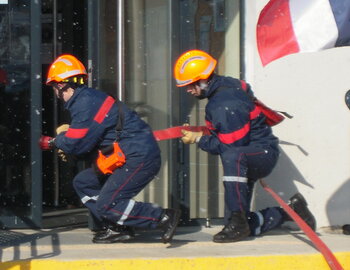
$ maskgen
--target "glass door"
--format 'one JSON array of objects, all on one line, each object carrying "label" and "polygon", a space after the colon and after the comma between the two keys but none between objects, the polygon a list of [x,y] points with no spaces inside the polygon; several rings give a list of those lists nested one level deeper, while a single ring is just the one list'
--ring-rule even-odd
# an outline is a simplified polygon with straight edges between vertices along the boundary
[{"label": "glass door", "polygon": [[[66,1],[54,0],[41,0],[41,24],[42,30],[41,53],[41,66],[43,75],[42,94],[42,133],[49,136],[55,136],[56,128],[63,124],[69,124],[70,120],[70,116],[68,112],[64,110],[63,103],[54,96],[52,89],[44,84],[49,67],[56,57],[62,54],[70,54],[74,55],[78,58],[87,66],[86,54],[87,54],[86,38],[87,25],[86,20],[87,8],[85,0]],[[76,194],[72,182],[74,177],[80,170],[84,168],[84,163],[69,156],[66,162],[62,161],[58,156],[55,150],[42,152],[43,158],[42,177],[43,181],[42,190],[42,225],[44,228],[64,226],[86,226],[88,219],[88,211],[81,203],[79,198]]]},{"label": "glass door", "polygon": [[1,181],[0,190],[0,226],[5,227],[41,227],[41,222],[41,152],[37,144],[41,131],[41,75],[40,52],[41,29],[40,20],[40,5],[23,0],[13,0],[9,1],[1,1],[0,6],[0,114],[0,177]]},{"label": "glass door", "polygon": [[37,145],[41,134],[55,136],[55,130],[58,125],[69,122],[69,116],[63,112],[61,103],[56,100],[51,89],[44,84],[49,66],[58,55],[64,53],[74,54],[86,64],[85,32],[87,28],[85,20],[87,11],[85,0],[73,1],[43,0],[39,1],[35,0],[0,0],[0,179],[0,227],[7,228],[27,228],[61,226],[86,224],[88,219],[87,210],[81,204],[72,186],[72,178],[84,165],[71,160],[66,163],[59,161],[55,151],[41,151]]}]

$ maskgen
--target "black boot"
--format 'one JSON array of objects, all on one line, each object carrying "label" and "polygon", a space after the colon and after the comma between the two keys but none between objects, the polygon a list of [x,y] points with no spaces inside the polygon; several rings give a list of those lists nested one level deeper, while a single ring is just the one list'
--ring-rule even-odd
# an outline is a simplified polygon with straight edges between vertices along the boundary
[{"label": "black boot", "polygon": [[165,244],[171,241],[175,232],[177,226],[180,220],[181,212],[181,210],[175,209],[165,209],[160,219],[160,221],[157,227],[157,228],[161,228],[163,232],[162,237],[161,237],[164,244]]},{"label": "black boot", "polygon": [[111,243],[122,242],[133,239],[135,237],[135,233],[133,228],[128,226],[116,225],[112,226],[110,226],[106,228],[106,229],[96,233],[93,238],[92,241],[94,243],[102,243],[106,244]]},{"label": "black boot", "polygon": [[[305,199],[302,194],[298,193],[294,195],[289,199],[289,204],[288,204],[307,224],[314,232],[316,229],[316,221],[313,215],[310,211],[307,206],[307,203]],[[292,221],[292,219],[287,215],[286,221]]]},{"label": "black boot", "polygon": [[343,232],[343,234],[348,235],[350,235],[350,224],[346,224],[342,226]]},{"label": "black boot", "polygon": [[213,241],[217,243],[224,243],[241,241],[242,240],[250,235],[250,229],[244,212],[236,211],[232,213],[230,220],[229,218],[229,223],[223,228],[221,232],[220,232],[213,236]]}]

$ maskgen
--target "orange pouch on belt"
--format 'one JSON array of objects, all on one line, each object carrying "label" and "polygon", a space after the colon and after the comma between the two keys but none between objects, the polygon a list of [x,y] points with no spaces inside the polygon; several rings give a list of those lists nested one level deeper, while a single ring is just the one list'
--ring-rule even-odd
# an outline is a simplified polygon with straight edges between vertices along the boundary
[{"label": "orange pouch on belt", "polygon": [[[114,142],[112,146],[112,149],[109,148],[105,150],[99,150],[99,152],[98,157],[96,162],[99,169],[103,174],[112,174],[115,169],[124,165],[126,161],[125,155],[119,146],[118,142]],[[109,156],[105,156],[106,153]],[[111,154],[108,153],[111,152]]]}]

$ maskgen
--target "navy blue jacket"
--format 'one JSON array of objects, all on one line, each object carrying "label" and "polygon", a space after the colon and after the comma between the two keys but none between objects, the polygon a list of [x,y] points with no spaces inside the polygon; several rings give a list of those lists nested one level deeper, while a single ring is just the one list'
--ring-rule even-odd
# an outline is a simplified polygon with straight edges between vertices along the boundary
[{"label": "navy blue jacket", "polygon": [[[255,144],[259,144],[263,146],[271,146],[277,149],[278,139],[272,133],[272,128],[265,123],[265,117],[255,105],[252,100],[242,88],[242,85],[240,80],[229,77],[214,75],[209,84],[209,88],[206,92],[206,97],[209,99],[205,109],[205,118],[207,127],[211,130],[211,135],[202,136],[198,144],[202,150],[215,154],[221,154],[229,148],[239,146],[245,146]],[[252,94],[249,86],[248,91]]]},{"label": "navy blue jacket", "polygon": [[[112,97],[101,91],[84,86],[75,90],[74,94],[65,104],[65,109],[69,110],[71,117],[71,121],[70,126],[67,132],[60,133],[55,140],[55,145],[67,154],[80,155],[88,154],[93,151],[111,145],[115,140],[117,136],[116,127],[119,115],[117,105]],[[159,147],[154,137],[151,129],[135,112],[131,110],[123,103],[117,103],[123,105],[124,119],[123,129],[119,136],[119,144],[125,155],[127,160],[133,158],[147,158],[158,157],[160,153]]]}]

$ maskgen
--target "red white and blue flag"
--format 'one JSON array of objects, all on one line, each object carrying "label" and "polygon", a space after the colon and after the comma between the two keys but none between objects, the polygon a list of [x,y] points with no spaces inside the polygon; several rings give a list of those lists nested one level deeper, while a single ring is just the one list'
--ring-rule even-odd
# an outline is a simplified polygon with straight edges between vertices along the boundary
[{"label": "red white and blue flag", "polygon": [[284,56],[295,53],[308,52],[314,52],[335,47],[346,46],[350,46],[350,0],[270,0],[260,13],[257,25],[257,45],[263,67],[272,61]]}]

